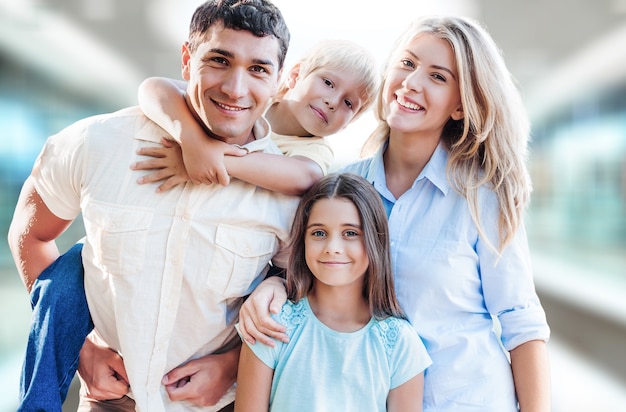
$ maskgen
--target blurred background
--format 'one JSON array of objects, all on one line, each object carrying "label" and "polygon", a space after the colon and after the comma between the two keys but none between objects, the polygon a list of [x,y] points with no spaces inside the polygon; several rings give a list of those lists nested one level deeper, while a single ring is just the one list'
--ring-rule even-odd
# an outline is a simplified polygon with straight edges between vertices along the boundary
[{"label": "blurred background", "polygon": [[[290,26],[292,41],[286,64],[290,64],[319,38],[349,38],[371,49],[382,65],[396,37],[412,19],[421,14],[442,13],[471,16],[482,22],[500,46],[511,71],[519,83],[533,125],[530,164],[535,190],[527,221],[537,288],[554,334],[549,346],[551,358],[554,412],[610,412],[626,410],[626,142],[626,0],[395,0],[389,1],[359,0],[275,0]],[[137,87],[145,77],[155,75],[180,78],[180,46],[186,39],[188,23],[199,0],[0,0],[0,232],[0,389],[0,411],[14,411],[21,361],[28,330],[30,307],[7,246],[6,234],[21,185],[47,137],[82,117],[135,105]],[[331,141],[336,150],[336,167],[357,158],[361,144],[373,127],[372,115],[368,113]],[[65,250],[83,234],[80,220],[63,235],[60,246]],[[75,386],[65,408],[75,410]]]}]

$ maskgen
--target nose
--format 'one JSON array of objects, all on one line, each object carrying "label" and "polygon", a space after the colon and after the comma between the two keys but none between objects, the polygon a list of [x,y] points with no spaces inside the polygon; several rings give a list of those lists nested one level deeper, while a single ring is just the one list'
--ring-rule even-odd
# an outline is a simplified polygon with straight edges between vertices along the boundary
[{"label": "nose", "polygon": [[324,98],[324,102],[326,106],[327,106],[329,110],[333,111],[337,108],[339,99],[338,96],[334,95],[329,95]]},{"label": "nose", "polygon": [[227,74],[222,83],[221,88],[222,92],[231,98],[236,99],[241,97],[245,95],[247,86],[246,83],[246,72],[242,69],[234,69]]},{"label": "nose", "polygon": [[423,84],[423,74],[419,68],[418,68],[407,75],[403,81],[402,84],[403,87],[409,90],[421,91]]},{"label": "nose", "polygon": [[326,244],[325,253],[330,254],[339,254],[343,252],[343,244],[340,236],[329,236],[327,241]]}]

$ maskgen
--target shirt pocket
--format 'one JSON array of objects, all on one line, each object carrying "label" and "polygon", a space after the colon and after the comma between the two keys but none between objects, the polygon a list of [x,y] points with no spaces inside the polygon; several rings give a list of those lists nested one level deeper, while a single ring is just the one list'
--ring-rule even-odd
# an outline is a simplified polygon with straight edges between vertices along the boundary
[{"label": "shirt pocket", "polygon": [[251,292],[253,282],[267,265],[277,249],[278,242],[276,236],[272,233],[256,230],[247,229],[226,225],[219,225],[216,230],[215,241],[215,254],[210,266],[206,284],[210,289],[227,298],[243,296]]},{"label": "shirt pocket", "polygon": [[87,205],[83,213],[87,236],[93,247],[96,263],[103,271],[112,275],[125,276],[135,274],[143,270],[146,251],[146,243],[153,216],[152,210],[134,207],[123,206],[101,202],[92,202]]}]

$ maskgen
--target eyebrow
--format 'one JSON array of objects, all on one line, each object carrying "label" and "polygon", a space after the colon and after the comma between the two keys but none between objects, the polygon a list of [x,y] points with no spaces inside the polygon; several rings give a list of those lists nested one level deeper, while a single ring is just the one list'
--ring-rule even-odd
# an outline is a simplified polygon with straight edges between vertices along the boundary
[{"label": "eyebrow", "polygon": [[[430,67],[440,70],[448,72],[456,81],[457,79],[454,73],[448,68],[444,66],[436,65],[431,65]],[[419,57],[409,50],[407,50],[405,51],[416,59],[416,60],[421,61]]]},{"label": "eyebrow", "polygon": [[[217,48],[213,48],[209,50],[209,51],[213,53],[219,54],[225,57],[231,58],[235,58],[235,54],[229,51],[223,49]],[[251,60],[254,64],[270,66],[274,67],[275,65],[271,60],[255,59]]]}]

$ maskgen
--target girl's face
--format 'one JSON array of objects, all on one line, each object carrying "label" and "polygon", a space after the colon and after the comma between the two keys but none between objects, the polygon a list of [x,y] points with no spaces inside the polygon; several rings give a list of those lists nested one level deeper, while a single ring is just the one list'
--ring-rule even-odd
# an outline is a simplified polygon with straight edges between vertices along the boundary
[{"label": "girl's face", "polygon": [[334,134],[346,127],[353,119],[362,105],[361,92],[363,88],[358,79],[353,73],[343,72],[336,70],[318,69],[304,76],[300,76],[300,69],[297,65],[291,71],[288,78],[289,90],[282,101],[288,101],[295,119],[303,130],[303,135],[307,134],[322,137]]},{"label": "girl's face", "polygon": [[360,218],[355,206],[351,201],[344,198],[327,198],[316,201],[311,210],[305,234],[305,258],[308,266],[316,279],[316,283],[320,282],[329,286],[355,286],[361,290],[365,273],[369,265],[369,261],[366,251]]},{"label": "girl's face", "polygon": [[456,120],[463,119],[457,70],[453,51],[449,43],[445,40],[428,33],[423,33],[410,40],[390,64],[383,90],[383,97],[388,123],[391,129],[405,133],[425,133],[440,136],[444,126],[450,118]]}]

